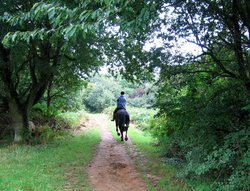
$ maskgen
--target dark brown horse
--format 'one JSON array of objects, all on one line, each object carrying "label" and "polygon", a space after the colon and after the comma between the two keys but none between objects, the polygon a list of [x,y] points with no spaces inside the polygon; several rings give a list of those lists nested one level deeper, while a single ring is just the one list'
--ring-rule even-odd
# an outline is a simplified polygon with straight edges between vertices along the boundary
[{"label": "dark brown horse", "polygon": [[[127,133],[130,121],[130,117],[128,113],[125,109],[120,109],[122,110],[118,110],[115,115],[116,128],[117,134],[119,137],[121,134],[121,141],[123,141],[123,132],[125,131],[126,135],[125,133],[125,141],[127,141],[128,140]],[[119,130],[118,132],[118,128],[119,126]],[[119,132],[120,130],[120,134]]]}]

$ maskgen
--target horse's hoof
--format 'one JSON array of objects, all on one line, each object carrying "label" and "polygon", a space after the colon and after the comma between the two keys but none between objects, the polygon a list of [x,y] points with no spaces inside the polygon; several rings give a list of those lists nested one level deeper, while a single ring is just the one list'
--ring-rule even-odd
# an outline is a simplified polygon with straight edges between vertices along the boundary
[{"label": "horse's hoof", "polygon": [[123,141],[123,139],[120,140]]},{"label": "horse's hoof", "polygon": [[128,138],[126,136],[125,141],[128,141]]},{"label": "horse's hoof", "polygon": [[120,133],[117,133],[118,136],[120,136]]}]

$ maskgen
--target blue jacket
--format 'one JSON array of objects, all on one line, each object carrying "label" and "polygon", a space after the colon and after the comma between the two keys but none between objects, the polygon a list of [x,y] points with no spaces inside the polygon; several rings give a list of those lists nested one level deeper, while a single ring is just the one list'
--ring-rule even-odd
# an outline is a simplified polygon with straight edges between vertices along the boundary
[{"label": "blue jacket", "polygon": [[126,99],[124,95],[121,95],[117,100],[117,108],[126,109]]}]

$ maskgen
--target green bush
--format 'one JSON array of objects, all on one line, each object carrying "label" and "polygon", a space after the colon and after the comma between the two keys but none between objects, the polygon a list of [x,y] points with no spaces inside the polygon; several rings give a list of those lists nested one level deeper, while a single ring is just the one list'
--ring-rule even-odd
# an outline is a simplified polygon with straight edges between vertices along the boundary
[{"label": "green bush", "polygon": [[43,123],[41,123],[37,124],[35,128],[32,129],[32,138],[31,142],[37,144],[43,144],[57,140],[63,139],[68,136],[69,136],[71,131],[69,130],[74,130],[79,124],[82,120],[86,120],[87,116],[88,116],[86,112],[83,110],[76,112],[70,112],[60,113],[53,117],[48,120],[43,121]]},{"label": "green bush", "polygon": [[130,115],[131,121],[136,123],[141,130],[145,130],[147,127],[149,121],[154,119],[155,114],[156,116],[157,110],[151,109],[142,108],[128,107],[127,109]]},{"label": "green bush", "polygon": [[64,112],[66,113],[61,113],[55,116],[56,124],[55,128],[58,129],[69,129],[76,128],[76,127],[78,124],[80,120],[80,114],[76,112]]},{"label": "green bush", "polygon": [[47,104],[39,103],[34,106],[33,107],[31,113],[31,117],[41,117],[47,120],[55,116],[60,113],[60,110],[59,110],[54,107],[49,107],[49,108],[45,105]]},{"label": "green bush", "polygon": [[165,82],[158,93],[157,102],[157,106],[160,110],[156,119],[150,121],[148,128],[162,143],[166,145],[165,156],[172,158],[179,158],[186,162],[178,176],[183,176],[189,179],[212,182],[212,190],[224,191],[227,190],[249,190],[249,175],[250,169],[249,162],[250,132],[249,128],[250,121],[249,99],[242,85],[229,79],[224,79],[220,78],[213,81],[207,75],[201,73],[194,76],[192,75],[188,76],[178,75]]},{"label": "green bush", "polygon": [[48,125],[44,125],[44,126],[39,127],[32,130],[33,137],[31,141],[34,144],[45,144],[53,142],[53,141],[57,140],[66,139],[64,138],[70,134],[64,131],[57,131],[49,126]]},{"label": "green bush", "polygon": [[87,88],[83,91],[83,102],[87,109],[92,112],[101,112],[105,109],[112,106],[116,107],[116,101],[119,96],[121,91],[124,91],[126,96],[128,105],[134,107],[148,107],[152,106],[155,102],[155,98],[154,94],[156,87],[152,88],[152,84],[133,84],[120,77],[115,78],[108,76],[96,76],[91,79],[89,84]]}]

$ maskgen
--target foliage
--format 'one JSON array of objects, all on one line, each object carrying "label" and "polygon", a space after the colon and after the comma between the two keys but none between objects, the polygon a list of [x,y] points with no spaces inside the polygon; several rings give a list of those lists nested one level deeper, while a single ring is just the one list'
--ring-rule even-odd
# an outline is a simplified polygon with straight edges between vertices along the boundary
[{"label": "foliage", "polygon": [[72,76],[69,71],[71,70],[65,70],[67,71],[60,70],[60,75],[54,77],[53,81],[50,82],[44,95],[41,99],[42,102],[46,102],[48,108],[52,106],[58,108],[62,110],[69,110],[74,111],[82,109],[82,105],[80,97],[81,95],[81,89],[86,87],[86,82],[78,76],[77,75],[73,76]]},{"label": "foliage", "polygon": [[[182,175],[192,179],[196,178],[204,180],[208,178],[213,182],[213,190],[249,190],[249,168],[242,161],[248,160],[249,136],[249,67],[249,17],[247,17],[249,10],[249,2],[243,1],[188,1],[183,0],[179,1],[159,1],[159,19],[152,27],[156,30],[151,34],[158,36],[164,46],[158,48],[152,47],[148,55],[150,60],[148,65],[149,69],[159,71],[159,83],[161,87],[158,91],[156,107],[160,109],[157,120],[151,122],[150,130],[166,147],[166,157],[178,157],[186,162]],[[181,46],[177,47],[179,40],[195,44],[199,49],[198,53],[191,52],[181,53]]]},{"label": "foliage", "polygon": [[79,125],[80,119],[81,121],[84,117],[86,119],[87,114],[86,112],[82,110],[83,111],[73,112],[67,112],[58,114],[55,118],[56,122],[56,129],[74,129]]},{"label": "foliage", "polygon": [[145,107],[152,106],[155,100],[153,91],[150,92],[149,95],[147,93],[152,85],[148,83],[148,84],[144,85],[140,84],[133,84],[123,79],[119,76],[115,78],[108,76],[96,76],[91,79],[87,89],[83,91],[83,102],[87,108],[92,112],[100,112],[107,108],[111,106],[115,107],[117,98],[120,96],[120,92],[124,90],[127,101],[127,105],[130,106]]},{"label": "foliage", "polygon": [[[52,96],[55,96],[51,89],[52,85],[57,85],[57,90],[63,89],[61,87],[69,86],[68,90],[74,90],[79,83],[80,77],[102,64],[98,58],[100,54],[97,43],[95,46],[97,34],[92,24],[78,25],[79,21],[83,23],[83,20],[88,19],[83,15],[81,21],[74,18],[80,10],[73,10],[77,3],[71,4],[74,7],[67,6],[63,1],[53,2],[38,2],[30,1],[24,2],[18,1],[13,4],[1,0],[1,6],[6,7],[0,13],[0,23],[7,27],[0,30],[1,37],[0,50],[0,76],[4,86],[5,95],[8,102],[10,114],[12,118],[15,135],[14,141],[18,142],[22,140],[23,134],[28,128],[28,116],[30,111],[33,106],[40,101],[47,89],[47,105],[49,106]],[[66,91],[60,91],[61,96]],[[62,82],[58,86],[58,81]]]},{"label": "foliage", "polygon": [[31,142],[33,143],[31,144],[46,144],[50,143],[55,140],[55,139],[59,137],[57,132],[53,130],[50,126],[46,125],[45,125],[43,126],[42,126],[38,128],[33,129],[32,133],[33,137],[30,141]]},{"label": "foliage", "polygon": [[[248,176],[249,168],[244,161],[249,159],[248,149],[250,144],[249,139],[249,110],[247,110],[248,100],[247,94],[241,84],[233,80],[226,78],[213,78],[209,73],[203,73],[191,74],[181,74],[170,77],[168,81],[162,85],[157,97],[157,105],[160,109],[157,120],[151,123],[150,129],[152,133],[166,144],[166,156],[171,157],[178,157],[186,161],[182,175],[194,178],[209,178],[216,183],[212,185],[219,190],[244,190],[248,189]],[[192,69],[191,65],[187,67]]]},{"label": "foliage", "polygon": [[142,85],[138,85],[140,86],[138,87],[135,86],[129,96],[129,105],[133,106],[134,107],[138,107],[148,108],[152,107],[155,103],[155,92],[157,91],[157,87],[151,83],[148,82]]},{"label": "foliage", "polygon": [[[165,144],[172,157],[176,155],[186,161],[187,165],[183,173],[186,177],[203,178],[209,177],[216,182],[212,185],[219,190],[247,190],[249,167],[244,162],[249,159],[249,116],[250,74],[249,44],[250,24],[248,15],[250,11],[249,1],[240,0],[220,1],[171,0],[105,1],[78,1],[71,2],[67,0],[41,1],[35,3],[33,1],[17,2],[3,0],[0,7],[0,23],[2,27],[0,31],[0,85],[4,89],[0,93],[2,97],[6,98],[14,125],[23,122],[23,127],[15,126],[15,140],[20,142],[21,136],[17,134],[27,126],[28,114],[33,105],[37,103],[47,90],[47,106],[54,92],[67,93],[60,86],[61,79],[68,79],[61,86],[69,86],[76,90],[79,85],[79,80],[85,77],[91,71],[104,64],[110,66],[109,70],[114,74],[118,69],[127,78],[135,82],[140,81],[153,80],[153,73],[158,80],[155,84],[159,85],[156,108],[159,107],[158,119],[151,122],[151,126],[147,127]],[[111,83],[106,79],[101,83],[92,82],[83,99],[88,109],[95,111],[101,111],[106,107],[114,105],[121,88],[126,90],[128,97],[132,98],[130,104],[136,106],[152,106],[151,95],[149,101],[144,97],[147,87],[124,86],[124,81],[117,83]],[[191,52],[184,54],[180,52],[181,47],[176,46],[180,39],[186,42],[192,43],[199,47],[199,52],[195,54]],[[145,43],[158,38],[161,45],[154,45],[150,50],[144,51]],[[55,89],[49,89],[50,85],[56,85]],[[143,114],[139,120],[144,119]]]},{"label": "foliage", "polygon": [[59,111],[58,109],[54,107],[50,107],[48,108],[45,104],[40,103],[36,104],[32,109],[32,113],[31,111],[30,116],[31,119],[35,117],[40,117],[46,119],[44,120],[48,120],[53,117],[54,117],[58,114],[60,113],[60,109]]},{"label": "foliage", "polygon": [[[137,31],[148,29],[148,20],[143,18],[149,18],[156,10],[154,5],[150,3],[142,1],[135,2],[125,1],[88,1],[70,2],[66,0],[42,1],[37,2],[32,0],[23,2],[19,1],[14,2],[5,0],[0,2],[0,23],[2,27],[0,31],[0,75],[6,95],[2,95],[7,99],[15,133],[14,142],[22,141],[24,132],[28,131],[28,116],[30,111],[35,104],[39,102],[46,92],[47,94],[47,105],[49,107],[53,98],[64,95],[78,88],[81,80],[86,77],[89,73],[105,63],[113,66],[118,63],[118,68],[122,68],[126,62],[128,70],[132,65],[129,63],[138,63],[142,60],[145,60],[141,50],[142,44],[131,44],[137,37],[132,35],[127,39],[126,31],[133,30]],[[133,48],[140,59],[134,59],[134,56],[129,52]],[[143,23],[143,28],[137,27],[137,23]],[[152,14],[143,6],[153,9]],[[117,32],[108,29],[110,28],[117,28]],[[123,24],[123,28],[118,26]],[[143,73],[138,70],[138,74]],[[101,108],[99,104],[96,108]],[[129,16],[128,13],[134,13]],[[128,72],[128,76],[132,76]],[[137,20],[135,23],[133,19]]]},{"label": "foliage", "polygon": [[154,115],[156,115],[157,111],[158,110],[150,109],[140,108],[132,107],[128,107],[127,111],[128,110],[130,115],[131,121],[136,123],[136,124],[141,130],[145,130],[147,128],[147,124],[148,124],[150,120],[154,120]]},{"label": "foliage", "polygon": [[42,105],[36,105],[36,106],[32,111],[31,120],[32,118],[33,127],[31,127],[32,132],[31,133],[32,136],[29,141],[35,144],[44,144],[59,139],[64,139],[71,135],[74,130],[79,126],[80,122],[87,119],[87,114],[84,110],[80,110],[77,112],[62,112],[58,110],[54,110],[54,112],[53,113],[50,109],[48,113],[48,111],[46,106],[41,104]]},{"label": "foliage", "polygon": [[85,105],[90,111],[95,112],[100,112],[105,108],[115,103],[115,95],[119,92],[121,91],[121,86],[114,80],[110,80],[110,78],[106,77],[98,77],[98,76],[91,80],[89,85],[87,89],[85,90],[84,94],[83,101]]}]

